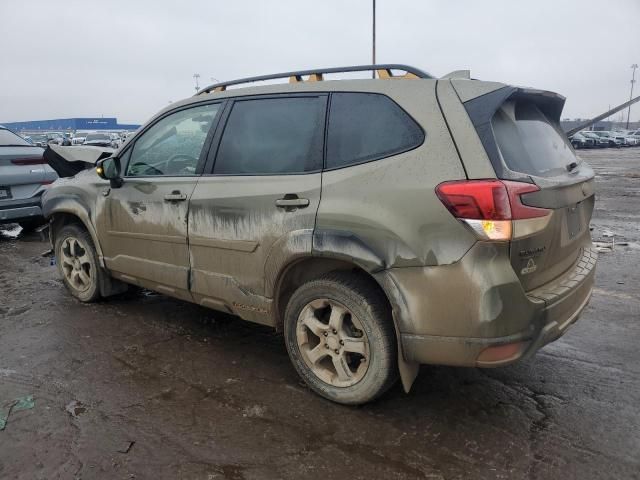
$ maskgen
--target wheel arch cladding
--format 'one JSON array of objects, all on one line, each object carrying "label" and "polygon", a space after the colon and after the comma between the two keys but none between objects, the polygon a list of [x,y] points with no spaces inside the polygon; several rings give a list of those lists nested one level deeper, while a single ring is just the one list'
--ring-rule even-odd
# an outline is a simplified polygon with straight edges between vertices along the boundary
[{"label": "wheel arch cladding", "polygon": [[47,199],[43,203],[43,215],[52,223],[51,236],[53,242],[56,228],[57,228],[72,222],[79,223],[89,232],[98,256],[98,261],[101,267],[105,267],[104,263],[102,251],[95,228],[91,220],[91,215],[90,210],[80,197],[73,195],[65,195]]}]

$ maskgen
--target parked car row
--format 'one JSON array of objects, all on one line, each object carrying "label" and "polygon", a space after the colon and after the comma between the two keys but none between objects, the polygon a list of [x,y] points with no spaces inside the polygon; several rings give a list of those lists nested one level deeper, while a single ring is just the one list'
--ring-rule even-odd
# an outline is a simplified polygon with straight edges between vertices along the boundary
[{"label": "parked car row", "polygon": [[618,131],[590,131],[584,130],[569,137],[571,143],[575,149],[586,148],[627,147],[636,146],[640,146],[640,130],[630,131],[626,130]]},{"label": "parked car row", "polygon": [[118,148],[132,132],[82,132],[78,131],[74,133],[66,132],[48,132],[41,134],[23,134],[22,137],[32,145],[44,148],[50,144],[54,144],[66,146],[75,145],[90,145],[103,147]]}]

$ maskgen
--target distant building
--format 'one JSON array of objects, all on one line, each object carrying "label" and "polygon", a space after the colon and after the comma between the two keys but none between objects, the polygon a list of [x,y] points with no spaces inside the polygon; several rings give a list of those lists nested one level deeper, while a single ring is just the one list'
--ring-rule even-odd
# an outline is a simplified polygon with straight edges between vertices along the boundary
[{"label": "distant building", "polygon": [[31,132],[68,131],[89,130],[87,131],[100,130],[114,131],[127,130],[137,130],[141,125],[129,124],[119,124],[116,117],[108,117],[106,118],[77,118],[61,119],[41,120],[18,122],[12,122],[0,123],[10,129],[19,132]]}]

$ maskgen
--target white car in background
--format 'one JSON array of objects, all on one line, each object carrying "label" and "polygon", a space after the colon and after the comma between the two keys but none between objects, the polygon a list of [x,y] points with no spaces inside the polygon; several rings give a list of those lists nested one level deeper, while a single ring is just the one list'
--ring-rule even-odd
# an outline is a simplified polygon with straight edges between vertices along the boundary
[{"label": "white car in background", "polygon": [[77,132],[72,139],[72,145],[81,145],[85,142],[86,138],[86,133]]},{"label": "white car in background", "polygon": [[621,146],[634,146],[638,144],[638,140],[628,132],[624,131],[615,131],[611,133],[616,137],[616,139],[621,141]]}]

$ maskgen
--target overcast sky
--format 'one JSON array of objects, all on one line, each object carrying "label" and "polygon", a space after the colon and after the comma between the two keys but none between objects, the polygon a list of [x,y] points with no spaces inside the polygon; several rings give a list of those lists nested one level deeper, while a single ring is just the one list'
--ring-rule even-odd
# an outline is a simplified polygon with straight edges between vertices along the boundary
[{"label": "overcast sky", "polygon": [[[194,73],[199,73],[201,85],[211,83],[211,76],[221,80],[298,69],[371,63],[371,0],[207,0],[137,0],[133,1],[63,0],[0,0],[0,122],[88,116],[116,116],[121,123],[141,123],[168,103],[194,94]],[[632,63],[640,63],[640,0],[523,0],[377,0],[377,59],[379,63],[409,63],[440,77],[452,70],[471,68],[472,77],[552,90],[568,97],[563,117],[590,117],[628,99]],[[631,120],[640,120],[640,104],[636,104]]]}]

